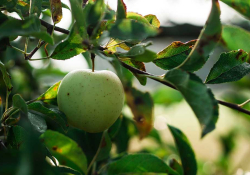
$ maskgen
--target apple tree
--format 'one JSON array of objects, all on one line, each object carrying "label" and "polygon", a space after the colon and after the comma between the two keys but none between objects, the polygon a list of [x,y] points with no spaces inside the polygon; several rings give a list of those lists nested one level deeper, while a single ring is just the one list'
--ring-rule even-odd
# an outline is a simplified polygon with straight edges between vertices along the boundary
[{"label": "apple tree", "polygon": [[[1,124],[0,129],[0,174],[90,174],[106,174],[110,175],[125,174],[147,174],[194,175],[198,173],[199,168],[194,151],[188,139],[181,130],[169,124],[167,126],[175,142],[174,151],[179,155],[179,159],[171,158],[166,161],[165,157],[170,155],[171,151],[162,140],[157,130],[153,128],[154,114],[154,101],[151,94],[138,89],[133,84],[135,78],[141,85],[146,86],[148,78],[166,86],[165,91],[172,88],[171,93],[181,95],[191,108],[200,125],[200,138],[204,137],[215,129],[219,114],[218,107],[222,105],[244,114],[250,115],[250,111],[244,108],[250,100],[240,101],[241,105],[227,101],[218,100],[208,85],[235,82],[246,76],[250,71],[249,56],[250,48],[249,44],[250,34],[247,30],[236,26],[222,25],[220,18],[220,3],[224,3],[236,10],[247,19],[250,19],[250,6],[243,0],[236,1],[232,0],[211,0],[211,10],[205,25],[200,33],[199,37],[187,42],[174,41],[157,54],[148,47],[154,43],[145,41],[145,39],[157,36],[160,32],[160,23],[156,16],[151,14],[145,16],[132,12],[128,12],[124,0],[117,0],[117,9],[113,10],[102,0],[70,0],[70,7],[58,0],[0,0],[0,68],[1,72],[0,85]],[[80,79],[73,80],[83,82],[90,88],[86,89],[78,89],[73,100],[65,100],[68,94],[61,97],[58,92],[62,81],[60,80],[45,90],[41,85],[40,75],[55,76],[65,76],[64,72],[52,68],[50,60],[62,61],[79,55],[83,55],[93,72],[98,61],[94,57],[100,57],[112,65],[122,84],[120,93],[122,101],[125,95],[124,106],[129,107],[133,115],[133,120],[122,112],[114,113],[115,120],[111,122],[104,115],[108,107],[113,110],[117,108],[116,103],[112,104],[111,108],[108,100],[102,102],[91,92],[98,90],[111,90],[110,94],[101,94],[115,101],[118,97],[111,84],[100,83],[98,77],[93,83]],[[130,139],[137,136],[141,139],[152,137],[165,154],[161,155],[153,151],[143,150],[134,154],[128,153]],[[223,46],[226,51],[220,55],[204,81],[195,73],[205,65],[214,49]],[[73,22],[69,29],[64,29],[57,26],[63,16],[62,11],[63,7],[72,13]],[[80,111],[88,111],[82,117],[95,117],[92,123],[87,126],[91,129],[85,131],[85,127],[74,127],[80,124],[83,119],[74,117],[73,113],[84,113]],[[147,71],[144,63],[151,63],[167,72],[163,75],[155,75]],[[102,126],[108,122],[112,125],[93,133],[86,132],[97,126]],[[28,63],[41,60],[45,66],[41,69],[34,68]],[[91,99],[83,101],[85,105],[74,103],[79,102],[87,96],[76,94],[82,92],[93,94]],[[41,58],[33,58],[38,49],[42,50]],[[224,139],[225,145],[232,142],[231,135]],[[67,82],[68,89],[74,89],[72,80]],[[10,13],[16,13],[19,19],[12,17]],[[99,100],[90,106],[88,101]],[[100,72],[105,79],[110,75]],[[74,126],[69,121],[71,116],[74,120]],[[94,104],[97,114],[92,110]],[[56,31],[63,34],[57,36]],[[226,150],[233,149],[228,146]],[[249,86],[249,81],[244,84]],[[63,109],[58,105],[63,104]]]}]

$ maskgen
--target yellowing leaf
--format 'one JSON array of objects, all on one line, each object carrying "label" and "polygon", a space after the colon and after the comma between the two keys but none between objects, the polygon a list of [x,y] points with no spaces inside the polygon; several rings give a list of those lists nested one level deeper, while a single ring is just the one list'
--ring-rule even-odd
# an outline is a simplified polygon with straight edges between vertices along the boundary
[{"label": "yellowing leaf", "polygon": [[59,23],[61,21],[62,17],[62,7],[61,0],[50,0],[50,4],[52,15],[52,19],[54,23],[55,24]]},{"label": "yellowing leaf", "polygon": [[139,131],[140,137],[142,139],[149,134],[152,128],[153,122],[153,101],[149,93],[147,92],[145,93],[138,90],[132,87],[128,87],[124,89],[126,90],[125,91],[127,103],[131,110],[134,116],[134,119],[136,123],[136,125]]}]

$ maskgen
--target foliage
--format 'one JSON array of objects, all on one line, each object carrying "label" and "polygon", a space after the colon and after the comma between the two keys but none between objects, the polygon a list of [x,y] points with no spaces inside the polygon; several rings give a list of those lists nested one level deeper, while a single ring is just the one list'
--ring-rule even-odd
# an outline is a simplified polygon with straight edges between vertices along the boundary
[{"label": "foliage", "polygon": [[[151,14],[145,16],[132,12],[128,12],[124,0],[117,0],[117,11],[112,10],[103,0],[70,0],[71,8],[57,0],[0,0],[0,68],[1,72],[0,85],[1,124],[0,129],[0,174],[106,174],[110,175],[123,174],[152,174],[191,175],[198,174],[200,168],[190,142],[183,132],[173,126],[167,125],[175,141],[175,148],[163,142],[159,132],[153,128],[154,116],[154,106],[159,104],[170,105],[183,99],[188,103],[201,126],[201,134],[202,138],[214,130],[219,116],[218,105],[220,104],[247,114],[245,118],[249,119],[250,111],[242,108],[248,101],[238,93],[226,98],[234,102],[247,102],[240,105],[217,100],[207,84],[219,84],[229,82],[240,83],[245,80],[250,71],[249,42],[250,35],[248,31],[236,26],[222,25],[220,19],[220,5],[218,0],[211,0],[212,4],[211,10],[205,25],[198,38],[186,42],[174,41],[157,54],[148,48],[153,43],[144,41],[149,37],[156,37],[160,32],[160,23],[156,16]],[[109,129],[101,133],[92,134],[69,126],[65,114],[58,109],[57,102],[57,93],[60,81],[49,87],[41,89],[38,78],[42,75],[62,77],[65,73],[52,68],[52,64],[48,63],[47,69],[35,69],[27,62],[38,60],[42,60],[44,64],[52,58],[56,61],[69,59],[80,54],[84,55],[90,66],[96,55],[101,57],[111,64],[122,82],[126,98],[126,106],[131,109],[133,120],[123,113]],[[128,155],[129,143],[135,137],[142,139],[151,138],[158,144],[160,152],[165,155],[146,150]],[[204,83],[195,72],[202,69],[218,44],[229,50],[221,54],[217,61],[211,69]],[[233,130],[229,135],[221,138],[224,152],[219,164],[227,170],[224,162],[229,159],[230,154],[235,146],[233,139],[237,132]],[[134,77],[145,87],[148,78],[167,86],[157,91],[152,95],[133,86]],[[221,0],[249,19],[250,15],[249,3],[242,0]],[[70,10],[74,18],[69,31],[55,26],[63,17],[62,8]],[[154,75],[146,72],[145,63],[151,63],[167,72],[163,75]],[[34,59],[33,55],[43,46],[45,52],[42,58]],[[179,154],[179,159],[171,158],[167,162],[164,157],[170,157],[170,153]],[[8,15],[12,12],[18,13],[20,19],[13,18]],[[66,34],[62,36],[54,35],[54,30]],[[46,22],[47,18],[52,18],[53,24]],[[245,83],[249,90],[249,79]],[[20,40],[14,41],[18,36],[22,36]],[[26,50],[33,49],[30,53]]]}]

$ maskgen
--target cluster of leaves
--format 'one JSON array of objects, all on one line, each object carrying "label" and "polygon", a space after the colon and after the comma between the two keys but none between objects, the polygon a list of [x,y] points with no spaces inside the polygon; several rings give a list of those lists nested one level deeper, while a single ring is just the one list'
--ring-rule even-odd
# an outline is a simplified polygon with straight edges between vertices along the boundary
[{"label": "cluster of leaves", "polygon": [[[0,146],[1,150],[0,169],[0,173],[11,174],[16,172],[24,174],[34,174],[38,172],[45,174],[58,174],[62,173],[79,174],[92,174],[96,173],[103,174],[126,174],[157,173],[178,175],[187,174],[193,175],[197,173],[197,165],[194,153],[186,136],[178,129],[170,125],[168,127],[175,141],[181,161],[173,159],[168,163],[149,153],[127,154],[129,139],[136,134],[142,139],[146,137],[152,137],[162,144],[158,133],[152,128],[154,103],[149,93],[141,91],[133,87],[132,83],[135,76],[142,85],[146,85],[148,77],[169,87],[179,91],[193,110],[201,126],[201,137],[203,137],[214,129],[218,118],[218,102],[206,84],[216,84],[230,82],[239,80],[250,72],[248,42],[243,42],[250,34],[241,28],[233,26],[223,26],[220,21],[220,8],[218,0],[212,0],[211,12],[204,27],[198,39],[184,43],[175,41],[157,54],[147,48],[153,43],[143,43],[146,38],[156,36],[159,32],[160,23],[155,15],[149,15],[143,16],[133,12],[127,12],[126,6],[122,0],[117,0],[117,11],[112,10],[101,0],[90,0],[85,4],[80,0],[70,0],[71,8],[57,0],[17,0],[2,0],[0,4],[0,51],[6,51],[7,47],[20,51],[26,60],[31,60],[34,53],[45,43],[54,45],[53,29],[69,35],[65,40],[57,43],[52,53],[48,54],[45,44],[46,57],[42,59],[66,60],[82,53],[87,60],[96,55],[102,57],[113,65],[124,86],[126,102],[133,114],[135,122],[124,116],[119,118],[108,130],[98,134],[92,134],[70,127],[67,123],[66,116],[58,109],[56,99],[59,82],[55,84],[44,93],[34,100],[26,102],[20,95],[16,94],[12,97],[12,107],[8,108],[8,97],[12,90],[11,78],[4,65],[1,61],[0,67],[6,87],[6,107],[1,119],[1,131]],[[221,54],[219,58],[210,71],[204,83],[194,72],[202,68],[209,58],[217,43],[221,43],[231,51]],[[55,26],[62,19],[62,8],[70,9],[74,18],[74,23],[69,31]],[[242,0],[236,3],[232,0],[221,0],[249,19],[249,11]],[[144,63],[151,62],[168,73],[158,76],[147,73]],[[24,51],[13,46],[12,41],[19,36],[27,37]],[[28,37],[34,37],[39,39],[38,45],[31,53],[27,53]],[[41,14],[53,17],[54,26],[44,21],[39,19]],[[112,143],[116,144],[118,156],[114,158],[110,155]],[[4,12],[15,12],[20,16],[21,20],[7,16]],[[47,31],[43,30],[42,26],[46,27]],[[46,156],[49,161],[44,161]],[[108,43],[103,43],[108,39]]]}]

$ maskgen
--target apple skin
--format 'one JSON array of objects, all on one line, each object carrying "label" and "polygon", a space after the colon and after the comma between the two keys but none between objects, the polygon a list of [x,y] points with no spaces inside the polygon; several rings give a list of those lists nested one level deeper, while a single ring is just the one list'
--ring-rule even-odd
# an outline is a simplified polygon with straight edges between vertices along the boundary
[{"label": "apple skin", "polygon": [[57,99],[59,110],[65,113],[67,117],[68,123],[72,126],[86,131],[92,133],[102,132],[111,126],[116,120],[120,115],[124,102],[124,92],[122,84],[120,80],[116,74],[110,71],[105,70],[97,71],[92,72],[91,70],[86,69],[82,70],[75,70],[67,74],[62,80],[58,90],[58,94]]}]

